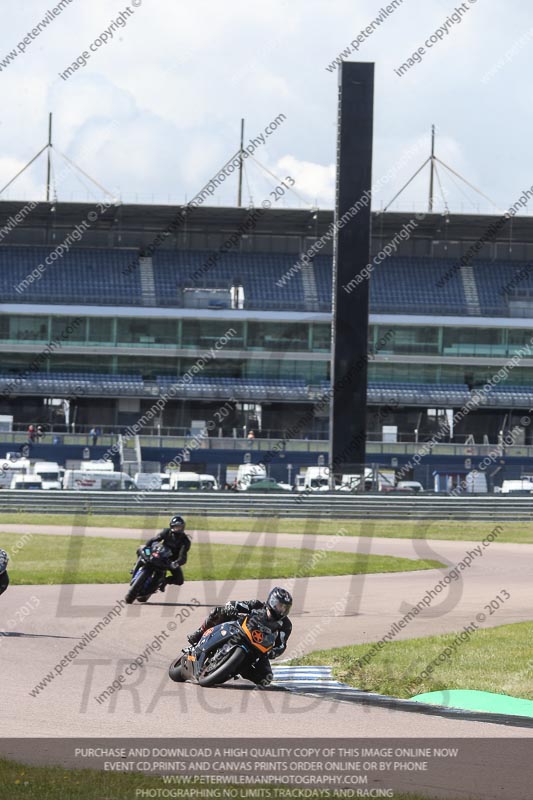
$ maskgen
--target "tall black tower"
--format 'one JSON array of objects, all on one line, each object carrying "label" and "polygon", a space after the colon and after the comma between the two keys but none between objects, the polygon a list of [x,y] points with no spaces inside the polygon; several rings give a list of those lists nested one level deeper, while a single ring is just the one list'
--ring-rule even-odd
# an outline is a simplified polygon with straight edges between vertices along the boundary
[{"label": "tall black tower", "polygon": [[343,62],[340,70],[338,117],[336,197],[335,220],[337,227],[334,246],[332,327],[332,391],[330,405],[330,469],[335,473],[364,474],[366,439],[366,420],[369,296],[369,278],[361,279],[361,272],[370,262],[371,185],[373,118],[374,68],[372,63]]}]

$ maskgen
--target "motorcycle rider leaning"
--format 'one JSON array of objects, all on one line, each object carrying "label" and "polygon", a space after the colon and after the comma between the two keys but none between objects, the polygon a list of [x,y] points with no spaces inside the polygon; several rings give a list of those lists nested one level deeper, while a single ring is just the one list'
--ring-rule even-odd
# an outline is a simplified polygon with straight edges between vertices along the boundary
[{"label": "motorcycle rider leaning", "polygon": [[265,603],[260,600],[240,601],[230,601],[224,606],[215,607],[209,614],[199,628],[187,637],[190,644],[196,645],[207,629],[223,622],[241,619],[255,610],[265,610],[268,623],[273,629],[278,631],[275,645],[269,653],[261,655],[251,666],[241,672],[242,677],[255,683],[266,686],[272,681],[273,677],[269,661],[276,658],[284,652],[287,646],[287,641],[292,631],[292,624],[288,617],[292,604],[292,597],[289,592],[282,588],[276,586],[270,592]]},{"label": "motorcycle rider leaning", "polygon": [[181,567],[187,562],[187,555],[191,545],[191,541],[185,532],[185,521],[180,515],[174,515],[169,522],[169,527],[165,528],[155,536],[151,538],[141,547],[137,549],[137,555],[140,555],[144,547],[150,546],[157,542],[163,542],[172,552],[174,559],[168,568],[172,575],[165,577],[164,582],[160,587],[160,591],[164,591],[167,585],[172,584],[180,586],[184,583],[184,577]]},{"label": "motorcycle rider leaning", "polygon": [[6,590],[9,584],[9,576],[6,569],[9,559],[8,555],[6,551],[0,548],[0,595]]}]

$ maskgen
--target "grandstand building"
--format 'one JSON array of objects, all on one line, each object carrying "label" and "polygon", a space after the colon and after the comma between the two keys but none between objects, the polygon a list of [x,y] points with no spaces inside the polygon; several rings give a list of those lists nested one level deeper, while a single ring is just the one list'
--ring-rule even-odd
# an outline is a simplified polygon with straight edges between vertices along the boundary
[{"label": "grandstand building", "polygon": [[[327,211],[202,208],[64,203],[22,205],[11,201],[0,203],[0,414],[13,416],[14,432],[0,434],[0,454],[13,449],[30,423],[43,423],[51,433],[36,448],[63,461],[82,459],[89,429],[97,426],[103,433],[91,455],[101,455],[117,431],[140,435],[135,459],[164,464],[186,445],[195,430],[209,428],[209,437],[187,453],[192,466],[212,471],[242,462],[245,452],[256,462],[268,449],[274,474],[286,478],[288,461],[294,469],[327,456],[328,404],[322,397],[329,384],[333,214]],[[533,223],[523,216],[502,223],[498,217],[464,215],[373,213],[372,250],[375,256],[415,219],[407,238],[395,241],[394,254],[372,267],[368,379],[369,461],[401,467],[424,440],[436,435],[441,460],[457,467],[513,431],[513,440],[501,457],[526,463],[532,434],[524,418],[533,406]],[[457,414],[475,394],[477,406],[465,414]]]}]

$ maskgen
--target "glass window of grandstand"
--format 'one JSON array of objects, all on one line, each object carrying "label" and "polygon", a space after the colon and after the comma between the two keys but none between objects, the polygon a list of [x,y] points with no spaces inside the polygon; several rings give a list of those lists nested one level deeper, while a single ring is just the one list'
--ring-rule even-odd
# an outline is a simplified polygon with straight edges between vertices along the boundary
[{"label": "glass window of grandstand", "polygon": [[139,319],[117,319],[117,343],[140,345],[172,345],[176,346],[178,339],[178,324],[176,320]]},{"label": "glass window of grandstand", "polygon": [[287,360],[270,360],[257,359],[246,362],[246,376],[250,378],[256,378],[270,380],[276,380],[299,379],[308,384],[318,385],[327,379],[327,374],[328,362],[314,362]]},{"label": "glass window of grandstand", "polygon": [[98,343],[113,343],[113,320],[110,318],[89,318],[88,323],[88,341]]},{"label": "glass window of grandstand", "polygon": [[13,341],[17,342],[30,341],[37,341],[41,342],[49,340],[48,319],[46,316],[11,316],[3,315],[0,319],[0,338],[5,341]]},{"label": "glass window of grandstand", "polygon": [[[244,369],[243,362],[238,359],[223,359],[219,357],[205,364],[205,367],[195,374],[199,376],[210,377],[227,377],[238,378],[242,376]],[[190,372],[194,366],[198,364],[198,359],[181,358],[180,361],[180,375],[184,375],[188,372],[193,375],[196,373]]]},{"label": "glass window of grandstand", "polygon": [[111,363],[113,359],[110,357],[106,358],[98,355],[78,354],[67,355],[63,352],[56,352],[51,354],[47,361],[43,363],[41,371],[55,373],[95,373],[106,374],[112,371]]},{"label": "glass window of grandstand", "polygon": [[531,349],[533,334],[533,329],[525,330],[508,329],[508,355],[511,356],[515,354],[523,348],[524,348],[523,354],[529,352],[525,349],[528,345]]},{"label": "glass window of grandstand", "polygon": [[373,346],[376,353],[406,354],[420,354],[433,353],[437,354],[439,350],[439,327],[419,326],[398,326],[393,328],[385,326],[377,326],[373,332],[374,336]]},{"label": "glass window of grandstand", "polygon": [[117,374],[140,375],[146,380],[156,380],[157,376],[172,377],[176,378],[180,374],[178,358],[159,358],[140,356],[132,356],[117,356],[115,360],[115,365],[112,371]]},{"label": "glass window of grandstand", "polygon": [[209,349],[214,346],[217,342],[221,342],[220,347],[224,349],[238,349],[242,348],[244,344],[243,329],[243,323],[230,321],[212,321],[205,319],[200,319],[190,320],[188,319],[183,321],[182,336],[182,346],[185,348]]},{"label": "glass window of grandstand", "polygon": [[64,343],[66,345],[73,342],[86,342],[87,319],[79,317],[52,317],[52,340]]},{"label": "glass window of grandstand", "polygon": [[308,349],[308,326],[304,324],[254,322],[250,322],[248,326],[248,346],[250,349],[265,350],[276,350],[299,351]]},{"label": "glass window of grandstand", "polygon": [[330,325],[314,324],[312,330],[312,350],[329,352],[331,348],[331,329]]},{"label": "glass window of grandstand", "polygon": [[423,364],[410,364],[370,363],[368,370],[368,382],[386,383],[429,384],[433,384],[441,382],[441,369],[439,365]]},{"label": "glass window of grandstand", "polygon": [[463,328],[443,328],[443,355],[474,356],[501,356],[507,354],[506,333],[505,329],[493,328],[465,327]]}]

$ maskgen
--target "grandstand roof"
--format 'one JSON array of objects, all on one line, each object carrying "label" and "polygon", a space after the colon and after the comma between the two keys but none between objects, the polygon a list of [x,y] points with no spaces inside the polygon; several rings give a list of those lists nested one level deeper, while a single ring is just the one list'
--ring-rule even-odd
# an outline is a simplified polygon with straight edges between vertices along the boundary
[{"label": "grandstand roof", "polygon": [[[57,202],[53,203],[40,202],[17,225],[16,241],[11,233],[0,239],[0,243],[34,243],[38,239],[42,242],[42,237],[35,237],[35,233],[59,228],[71,230],[97,208],[96,203]],[[185,206],[124,204],[111,207],[90,225],[93,231],[123,230],[128,231],[162,231]],[[255,227],[255,233],[282,235],[319,236],[324,234],[333,220],[333,212],[329,210],[303,209],[280,209],[264,210]],[[427,237],[437,240],[473,241],[485,235],[490,225],[501,218],[501,214],[489,215],[443,214],[425,214],[423,219],[418,219],[417,237]],[[233,207],[203,206],[196,209],[189,209],[188,230],[236,230],[248,209]],[[397,231],[414,216],[414,212],[372,212],[373,235],[391,239]],[[511,230],[513,242],[533,243],[533,217],[518,216],[502,227],[494,239],[508,242]],[[0,201],[0,228],[26,206],[26,201]],[[24,232],[28,233],[27,239],[22,238]]]}]

